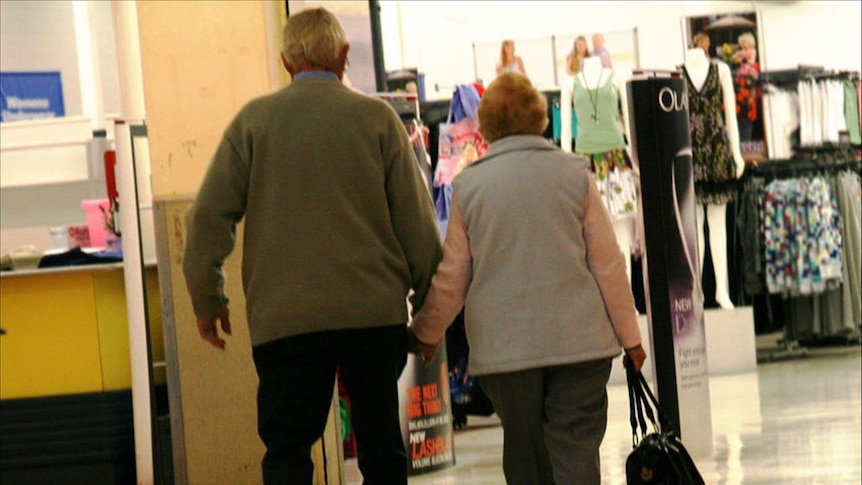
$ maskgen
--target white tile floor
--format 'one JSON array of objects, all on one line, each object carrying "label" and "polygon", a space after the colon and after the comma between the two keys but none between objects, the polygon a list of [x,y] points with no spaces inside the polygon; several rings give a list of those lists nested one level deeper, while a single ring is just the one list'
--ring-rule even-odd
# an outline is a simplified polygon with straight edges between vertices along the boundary
[{"label": "white tile floor", "polygon": [[[788,484],[859,485],[862,481],[862,347],[856,346],[822,349],[811,349],[806,357],[759,364],[755,373],[710,378],[710,388],[714,453],[712,457],[695,461],[708,484]],[[410,485],[498,485],[504,483],[501,466],[502,432],[496,419],[469,416],[467,429],[455,433],[456,465],[449,469],[409,478]],[[631,434],[625,385],[609,387],[609,425],[601,450],[603,484],[625,484],[624,461],[631,449]],[[347,484],[362,483],[354,459],[346,462]]]}]

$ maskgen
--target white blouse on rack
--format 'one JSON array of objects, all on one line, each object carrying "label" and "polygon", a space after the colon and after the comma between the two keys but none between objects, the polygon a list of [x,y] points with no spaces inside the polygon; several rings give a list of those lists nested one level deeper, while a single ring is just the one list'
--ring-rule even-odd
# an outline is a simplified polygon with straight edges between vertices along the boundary
[{"label": "white blouse on rack", "polygon": [[800,131],[800,146],[818,146],[826,143],[838,144],[840,140],[840,132],[847,130],[846,120],[844,112],[844,93],[842,81],[835,79],[806,79],[798,81],[797,90],[799,105]]}]

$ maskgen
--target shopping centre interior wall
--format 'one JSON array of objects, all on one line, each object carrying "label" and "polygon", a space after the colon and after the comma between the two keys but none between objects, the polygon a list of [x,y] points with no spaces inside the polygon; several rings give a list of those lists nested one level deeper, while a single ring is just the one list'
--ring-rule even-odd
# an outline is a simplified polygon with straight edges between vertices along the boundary
[{"label": "shopping centre interior wall", "polygon": [[[92,87],[81,85],[86,76],[97,76],[103,113],[114,114],[119,111],[119,86],[117,80],[117,64],[110,1],[90,2],[89,7],[75,12],[72,1],[59,1],[43,2],[4,0],[0,2],[0,71],[59,71],[62,79],[66,116],[76,116],[85,114],[82,99],[82,89],[89,91]],[[99,73],[82,72],[79,48],[80,43],[76,41],[76,30],[83,24],[89,27],[89,42],[95,62],[95,69]]]},{"label": "shopping centre interior wall", "polygon": [[[530,39],[619,31],[637,29],[640,68],[670,69],[682,62],[684,54],[682,17],[738,12],[759,11],[764,70],[794,68],[800,64],[822,66],[829,69],[861,70],[862,66],[862,2],[856,1],[569,1],[461,1],[457,2],[380,0],[384,55],[387,70],[414,67],[426,74],[426,91],[430,98],[450,96],[449,91],[434,92],[433,85],[447,86],[474,81],[473,43],[497,44],[504,38]],[[61,71],[67,115],[83,115],[78,55],[76,48],[72,2],[36,2],[3,0],[0,4],[0,68],[4,71]],[[113,113],[119,110],[119,99],[110,2],[92,2],[90,22],[101,75],[101,92],[105,113]],[[530,69],[531,58],[524,61]]]},{"label": "shopping centre interior wall", "polygon": [[[764,70],[796,68],[799,64],[823,66],[828,69],[859,70],[862,63],[862,47],[859,40],[862,32],[862,2],[854,1],[619,1],[444,2],[382,1],[380,1],[386,70],[415,67],[426,74],[426,92],[429,98],[448,97],[451,91],[435,92],[434,85],[449,86],[474,80],[473,43],[499,43],[504,39],[517,39],[532,39],[584,34],[588,39],[593,32],[614,32],[637,29],[640,68],[648,69],[671,69],[683,61],[686,46],[683,41],[683,17],[759,11]],[[524,58],[529,75],[531,59]]]},{"label": "shopping centre interior wall", "polygon": [[[640,67],[650,69],[671,69],[684,59],[683,17],[756,11],[759,15],[761,61],[765,70],[791,69],[800,64],[822,66],[828,69],[862,70],[862,1],[653,1],[649,2],[555,1],[461,1],[457,2],[380,0],[380,12],[386,70],[414,67],[425,73],[428,99],[448,98],[453,85],[475,81],[473,44],[483,43],[492,55],[503,38],[531,39],[601,32],[636,32]],[[88,25],[92,50],[99,66],[87,66],[80,60],[81,10],[71,2],[40,2],[5,0],[0,3],[0,68],[4,71],[60,71],[63,77],[66,115],[105,118],[119,111],[119,90],[111,2],[89,2]],[[279,64],[272,51],[248,52],[236,35],[219,35],[217,31],[209,37],[211,44],[178,57],[172,53],[188,41],[165,44],[144,56],[168,56],[176,60],[166,72],[144,72],[148,78],[183,79],[179,86],[159,88],[188,92],[193,84],[210,95],[232,86],[251,96],[269,90],[248,82],[249,76],[232,76],[248,70],[249,65],[225,66],[223,52],[243,51],[242,62],[255,60],[255,65]],[[41,184],[85,183],[88,175],[84,162],[59,170],[59,161],[45,162],[25,176],[7,166],[15,160],[4,152],[2,187],[32,186],[35,172]],[[83,212],[76,206],[65,212],[48,208],[57,196],[44,198],[45,208],[35,207],[20,213],[14,204],[4,204],[2,229],[31,225],[51,225],[83,222]],[[188,34],[188,29],[232,31],[213,27],[223,23],[220,2],[178,3],[171,8],[197,11],[196,22],[183,22],[171,15],[162,22]],[[167,159],[157,152],[152,173],[159,193],[176,194],[195,193],[200,176],[187,173],[164,175],[159,165]],[[172,153],[187,153],[190,146],[203,161],[211,151],[226,115],[209,118],[208,138],[186,132],[188,144]],[[99,78],[102,113],[88,113],[86,76]],[[197,110],[185,110],[171,130],[181,128],[183,119],[197,116]],[[164,94],[149,93],[153,107],[164,104]],[[528,72],[535,69],[536,60],[526,57]],[[225,19],[241,31],[244,27],[235,19]],[[35,212],[44,215],[40,220],[27,219]],[[68,215],[72,209],[79,213],[78,220]],[[195,98],[179,97],[182,105]],[[106,123],[108,138],[112,139],[110,123]],[[4,189],[4,202],[13,193]],[[160,129],[154,126],[153,136],[158,138]],[[187,82],[199,75],[198,83]],[[74,168],[75,176],[66,175]]]}]

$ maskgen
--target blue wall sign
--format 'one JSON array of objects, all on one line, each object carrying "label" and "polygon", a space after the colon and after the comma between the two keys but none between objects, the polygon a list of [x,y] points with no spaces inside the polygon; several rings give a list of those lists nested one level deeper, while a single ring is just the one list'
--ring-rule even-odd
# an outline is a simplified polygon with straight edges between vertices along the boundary
[{"label": "blue wall sign", "polygon": [[61,117],[65,116],[62,84],[60,72],[0,72],[0,122],[24,121],[29,120]]}]

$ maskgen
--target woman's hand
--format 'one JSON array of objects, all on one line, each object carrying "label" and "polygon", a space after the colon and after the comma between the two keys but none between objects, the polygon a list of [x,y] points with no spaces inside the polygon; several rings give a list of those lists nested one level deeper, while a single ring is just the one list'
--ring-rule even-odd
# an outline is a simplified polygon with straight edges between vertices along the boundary
[{"label": "woman's hand", "polygon": [[627,348],[625,350],[624,365],[627,366],[631,363],[635,371],[640,371],[647,356],[641,344],[636,345],[638,346]]},{"label": "woman's hand", "polygon": [[415,354],[421,357],[424,365],[430,364],[437,352],[439,346],[439,342],[432,344],[426,343],[420,340],[415,334],[411,325],[407,330],[408,346],[408,352]]}]

